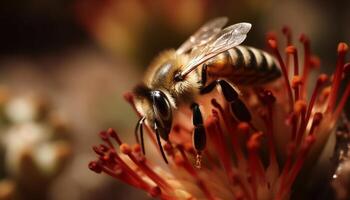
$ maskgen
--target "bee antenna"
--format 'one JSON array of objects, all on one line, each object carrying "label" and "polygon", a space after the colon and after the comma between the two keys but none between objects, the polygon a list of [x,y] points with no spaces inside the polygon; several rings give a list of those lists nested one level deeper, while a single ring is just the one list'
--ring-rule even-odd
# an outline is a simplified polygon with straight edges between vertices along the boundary
[{"label": "bee antenna", "polygon": [[140,123],[143,118],[140,118],[137,122],[136,126],[135,127],[134,132],[135,138],[137,143],[140,144],[140,141],[138,136],[138,132],[140,124]]},{"label": "bee antenna", "polygon": [[143,117],[140,122],[140,131],[141,145],[143,154],[145,155],[145,148],[144,144],[143,129],[143,125],[146,118],[144,117]]},{"label": "bee antenna", "polygon": [[156,134],[157,140],[160,150],[161,153],[164,161],[165,161],[166,164],[168,164],[168,161],[164,152],[164,150],[161,143],[159,129],[158,131],[157,125],[158,124],[154,123],[154,127]]},{"label": "bee antenna", "polygon": [[[143,154],[145,155],[144,139],[143,134],[143,124],[146,118],[147,117],[143,117],[138,120],[134,131],[135,137],[137,143],[140,144],[140,140],[141,141],[141,145]],[[139,130],[139,135],[138,133]],[[140,138],[139,137],[140,134]],[[139,139],[141,138],[141,140]]]}]

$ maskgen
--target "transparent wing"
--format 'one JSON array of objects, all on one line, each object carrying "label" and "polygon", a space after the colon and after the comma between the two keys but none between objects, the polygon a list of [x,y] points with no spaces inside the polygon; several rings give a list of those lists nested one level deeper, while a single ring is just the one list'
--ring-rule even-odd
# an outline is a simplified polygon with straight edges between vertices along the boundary
[{"label": "transparent wing", "polygon": [[207,43],[215,37],[222,29],[226,24],[229,18],[225,17],[220,17],[212,20],[206,23],[201,27],[188,39],[176,50],[177,54],[180,54],[185,53],[191,50],[191,49],[196,48],[203,45]]},{"label": "transparent wing", "polygon": [[185,69],[181,74],[182,77],[186,75],[200,65],[211,58],[240,44],[244,41],[248,33],[251,28],[251,23],[239,23],[230,26],[224,29],[214,37],[216,38],[212,40],[202,48],[197,50],[192,53],[190,61],[185,68]]}]

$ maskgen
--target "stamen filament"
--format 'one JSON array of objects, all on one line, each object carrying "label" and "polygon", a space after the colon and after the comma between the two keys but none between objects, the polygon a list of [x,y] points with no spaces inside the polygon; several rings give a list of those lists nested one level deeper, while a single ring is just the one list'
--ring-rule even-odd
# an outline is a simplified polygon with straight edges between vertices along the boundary
[{"label": "stamen filament", "polygon": [[288,72],[284,62],[283,61],[281,55],[278,50],[277,43],[275,40],[269,40],[268,43],[272,49],[274,54],[276,56],[281,68],[284,78],[288,95],[289,101],[289,108],[290,110],[293,109],[293,100],[292,89],[289,80]]},{"label": "stamen filament", "polygon": [[337,96],[341,81],[342,77],[343,70],[345,62],[345,57],[347,50],[348,52],[348,48],[347,44],[343,43],[340,43],[338,46],[338,57],[336,66],[336,70],[333,79],[331,93],[329,97],[329,102],[328,106],[327,111],[334,111],[335,104],[337,100]]}]

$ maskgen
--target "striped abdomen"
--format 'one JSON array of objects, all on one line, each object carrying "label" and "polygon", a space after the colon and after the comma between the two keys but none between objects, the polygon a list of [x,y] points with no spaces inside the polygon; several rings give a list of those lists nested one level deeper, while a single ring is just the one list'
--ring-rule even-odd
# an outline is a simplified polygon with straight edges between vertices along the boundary
[{"label": "striped abdomen", "polygon": [[237,46],[217,56],[212,59],[207,63],[208,69],[208,74],[214,77],[224,77],[238,84],[259,84],[266,83],[280,77],[281,73],[275,59],[269,54],[264,51],[252,47],[244,46]]}]

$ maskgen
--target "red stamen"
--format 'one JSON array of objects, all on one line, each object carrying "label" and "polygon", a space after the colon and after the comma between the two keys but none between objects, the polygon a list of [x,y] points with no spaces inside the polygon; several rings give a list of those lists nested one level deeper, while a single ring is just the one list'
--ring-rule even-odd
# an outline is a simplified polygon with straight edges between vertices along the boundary
[{"label": "red stamen", "polygon": [[205,123],[206,125],[207,123],[207,130],[210,140],[214,145],[217,150],[218,155],[221,162],[229,178],[232,174],[232,165],[229,151],[228,151],[224,142],[224,138],[222,130],[219,122],[219,118],[218,114],[214,109],[211,116],[209,116]]},{"label": "red stamen", "polygon": [[290,125],[292,126],[291,137],[291,141],[294,141],[296,136],[297,129],[298,119],[299,121],[299,116],[293,111],[289,117],[288,116],[287,123],[285,124]]},{"label": "red stamen", "polygon": [[286,39],[287,46],[291,45],[292,41],[292,34],[291,30],[288,26],[284,26],[282,29],[283,34],[285,35]]},{"label": "red stamen", "polygon": [[234,128],[233,126],[235,123],[233,118],[230,113],[225,112],[222,107],[216,100],[217,99],[212,99],[211,102],[214,107],[218,109],[224,122],[225,127],[230,134],[231,137],[232,147],[234,151],[237,158],[238,163],[242,164],[244,163],[244,159],[243,154],[240,148],[240,146],[238,142],[238,138],[236,134],[236,125]]},{"label": "red stamen", "polygon": [[296,146],[294,142],[290,142],[287,146],[287,155],[286,153],[287,158],[284,165],[282,172],[280,176],[280,180],[279,189],[276,195],[276,199],[281,199],[281,198],[283,194],[288,188],[286,188],[286,184],[288,176],[288,172],[289,172],[292,165],[292,161],[296,148]]},{"label": "red stamen", "polygon": [[137,115],[140,117],[141,115],[137,110],[135,104],[134,97],[133,93],[129,92],[125,92],[123,96],[125,100],[129,103]]},{"label": "red stamen", "polygon": [[99,165],[97,161],[91,161],[88,166],[90,170],[94,171],[94,172],[99,174],[100,173],[102,172],[102,167]]},{"label": "red stamen", "polygon": [[93,146],[93,150],[96,154],[100,156],[104,156],[105,153],[100,150],[97,146]]},{"label": "red stamen", "polygon": [[[232,166],[231,159],[229,156],[230,154],[226,147],[224,143],[223,134],[219,121],[219,117],[217,111],[213,110],[212,111],[212,115],[207,118],[206,122],[205,122],[210,140],[214,145],[217,150],[219,158],[223,167],[224,168],[226,173],[229,178],[229,182],[234,185],[234,183],[236,183],[240,186],[247,198],[247,199],[251,199],[247,188],[243,183],[240,177],[237,177],[234,172]],[[240,165],[244,165],[245,161],[242,156],[242,160],[237,162]],[[235,147],[239,149],[239,146]]]},{"label": "red stamen", "polygon": [[310,57],[310,68],[313,69],[319,69],[321,64],[321,62],[319,58],[317,56],[313,55]]},{"label": "red stamen", "polygon": [[304,59],[303,72],[302,76],[303,82],[304,84],[302,85],[301,92],[301,99],[304,99],[306,95],[307,91],[306,92],[307,88],[306,88],[309,76],[310,68],[310,63],[311,53],[310,46],[310,42],[307,36],[303,34],[302,34],[299,39],[302,44],[303,44],[304,50]]},{"label": "red stamen", "polygon": [[107,134],[114,139],[115,139],[119,146],[120,145],[122,144],[122,142],[115,130],[111,128],[110,127],[107,131]]},{"label": "red stamen", "polygon": [[184,169],[196,179],[196,182],[198,186],[202,191],[206,198],[211,200],[215,200],[214,196],[213,195],[205,183],[199,176],[197,173],[197,172],[190,163],[186,155],[186,154],[181,146],[178,147],[180,148],[178,148],[181,154],[181,159],[180,157],[176,157],[177,163],[179,165],[183,167],[184,167]]},{"label": "red stamen", "polygon": [[[149,195],[154,198],[159,197],[161,194],[161,189],[160,188],[156,186],[157,187],[152,187],[149,191]],[[166,198],[164,199],[168,199],[170,198]]]},{"label": "red stamen", "polygon": [[[137,174],[135,170],[131,169],[120,157],[115,151],[116,150],[112,149],[110,151],[110,155],[111,159],[114,159],[116,163],[118,163],[123,171],[124,172],[127,174],[127,178],[129,178],[124,180],[134,180],[131,182],[135,182],[135,185],[139,185],[135,187],[137,187],[141,188],[149,192],[151,190],[152,186],[151,186],[140,177],[141,176]],[[112,176],[113,171],[111,171],[112,169],[104,168],[104,172],[107,173]],[[109,171],[107,171],[108,169]],[[114,175],[113,177],[115,177]],[[117,177],[118,179],[118,176]]]},{"label": "red stamen", "polygon": [[[173,190],[168,183],[157,174],[147,165],[146,161],[142,155],[141,157],[141,154],[138,155],[139,158],[142,157],[143,159],[140,159],[136,158],[136,157],[132,152],[131,148],[126,144],[125,143],[120,146],[120,148],[121,152],[127,155],[151,180],[166,191],[169,192],[170,192]],[[139,144],[138,147],[140,148]]]},{"label": "red stamen", "polygon": [[293,113],[292,116],[293,120],[292,118],[292,140],[293,142],[296,138],[297,132],[297,127],[299,120],[300,119],[304,119],[307,107],[306,102],[303,100],[299,100],[295,102],[294,107]]},{"label": "red stamen", "polygon": [[264,104],[267,106],[267,114],[263,115],[263,119],[266,125],[266,131],[268,139],[269,156],[270,160],[270,165],[273,166],[277,166],[276,155],[274,143],[274,139],[273,114],[273,108],[274,104],[276,101],[276,99],[272,92],[268,90],[263,90],[259,92],[258,93],[258,97],[262,102]]},{"label": "red stamen", "polygon": [[295,162],[290,171],[289,180],[288,180],[286,188],[290,188],[295,179],[297,175],[301,169],[307,157],[308,153],[311,148],[312,144],[314,143],[316,139],[314,134],[313,134],[306,136],[306,137],[299,153],[297,157]]},{"label": "red stamen", "polygon": [[[114,171],[115,165],[118,163],[123,170],[124,171],[132,178],[130,179],[125,179],[126,182],[127,180],[129,184],[132,184],[136,186],[134,187],[141,187],[147,191],[151,188],[150,187],[147,183],[143,181],[141,177],[126,164],[119,156],[115,151],[114,145],[113,145],[109,139],[109,134],[106,133],[108,132],[102,131],[100,134],[101,139],[107,143],[109,147],[109,154],[107,155],[102,156],[100,160],[106,163],[105,166],[102,166],[103,171],[114,177],[118,178]],[[131,179],[135,181],[137,183],[134,183]]]},{"label": "red stamen", "polygon": [[109,148],[106,146],[102,144],[100,144],[98,148],[99,148],[100,151],[105,153],[109,151]]},{"label": "red stamen", "polygon": [[262,136],[262,132],[257,132],[259,133],[254,133],[250,138],[247,143],[248,155],[248,159],[249,167],[251,175],[251,182],[250,182],[253,188],[253,191],[254,199],[257,199],[257,188],[258,180],[262,183],[266,183],[266,179],[262,162],[259,157],[260,156],[256,153],[260,147],[260,137]]},{"label": "red stamen", "polygon": [[149,190],[151,186],[148,186],[144,184],[139,182],[123,171],[119,165],[117,165],[112,168],[114,169],[104,166],[102,167],[102,171],[112,177],[120,180],[127,184],[128,184],[134,187],[147,191]]},{"label": "red stamen", "polygon": [[350,83],[348,83],[342,97],[341,98],[339,103],[334,113],[334,118],[337,119],[338,119],[345,106],[347,102],[347,100],[350,95]]},{"label": "red stamen", "polygon": [[275,40],[276,41],[277,40],[277,36],[275,32],[268,32],[266,35],[266,40],[264,41],[267,41],[266,46],[267,44],[267,49],[271,49],[269,47],[269,45],[268,41],[271,40]]},{"label": "red stamen", "polygon": [[[290,46],[292,43],[292,36],[290,28],[286,26],[284,26],[282,30],[283,33],[286,38],[286,42],[287,46]],[[288,54],[286,54],[285,59],[286,67],[289,73],[290,65],[290,58]]]},{"label": "red stamen", "polygon": [[334,108],[337,100],[337,96],[341,81],[343,72],[343,68],[345,63],[345,56],[348,50],[348,47],[346,43],[339,43],[338,48],[338,57],[337,61],[336,70],[333,79],[331,93],[329,97],[329,102],[328,106],[327,111],[334,111]]},{"label": "red stamen", "polygon": [[110,148],[114,148],[112,143],[111,142],[109,138],[109,136],[106,131],[101,131],[99,134],[100,138],[105,142],[107,143]]},{"label": "red stamen", "polygon": [[286,53],[293,56],[294,71],[294,75],[298,76],[299,74],[299,66],[298,57],[297,48],[296,50],[295,46],[289,45],[291,46],[286,47]]},{"label": "red stamen", "polygon": [[268,43],[272,49],[274,54],[275,54],[282,70],[283,75],[285,80],[286,88],[288,93],[289,103],[289,108],[292,109],[293,107],[293,100],[292,89],[289,80],[288,72],[284,62],[283,61],[280,53],[279,52],[277,45],[277,42],[274,40],[269,40]]},{"label": "red stamen", "polygon": [[293,56],[294,71],[294,75],[292,81],[292,87],[294,90],[294,97],[295,101],[299,100],[300,96],[299,91],[299,86],[302,82],[301,76],[300,78],[299,75],[299,69],[298,54],[297,49],[293,46],[288,46],[286,49],[286,53]]},{"label": "red stamen", "polygon": [[300,96],[300,89],[299,89],[302,84],[303,84],[302,79],[302,77],[298,76],[293,76],[292,81],[292,88],[294,89],[294,93],[295,101],[297,101],[301,99]]},{"label": "red stamen", "polygon": [[317,97],[321,88],[326,81],[328,80],[328,76],[325,74],[321,74],[318,78],[315,88],[313,92],[310,100],[305,118],[302,122],[297,136],[297,144],[300,144],[303,134],[304,136],[305,130],[309,121],[310,116]]},{"label": "red stamen", "polygon": [[249,124],[246,122],[241,122],[237,125],[237,129],[238,133],[242,134],[240,135],[248,136],[250,128]]}]

